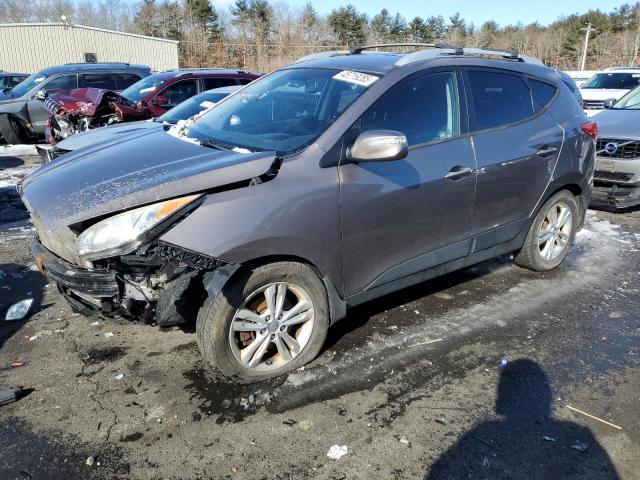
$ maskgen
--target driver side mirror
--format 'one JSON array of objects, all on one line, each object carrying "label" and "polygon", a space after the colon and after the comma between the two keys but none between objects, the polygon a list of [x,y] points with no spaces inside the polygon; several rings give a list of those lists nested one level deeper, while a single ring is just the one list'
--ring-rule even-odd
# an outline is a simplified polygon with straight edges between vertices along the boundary
[{"label": "driver side mirror", "polygon": [[604,101],[604,108],[607,109],[611,109],[616,102],[618,100],[614,98],[609,98]]},{"label": "driver side mirror", "polygon": [[162,96],[156,96],[149,102],[151,105],[160,106],[166,106],[169,102],[169,101],[166,97]]},{"label": "driver side mirror", "polygon": [[33,100],[37,100],[44,101],[48,96],[47,92],[43,89],[41,89],[32,95],[31,99]]},{"label": "driver side mirror", "polygon": [[408,144],[406,136],[400,132],[389,130],[371,130],[360,133],[353,145],[347,152],[348,159],[355,163],[365,161],[387,161],[398,160],[404,158],[408,155]]}]

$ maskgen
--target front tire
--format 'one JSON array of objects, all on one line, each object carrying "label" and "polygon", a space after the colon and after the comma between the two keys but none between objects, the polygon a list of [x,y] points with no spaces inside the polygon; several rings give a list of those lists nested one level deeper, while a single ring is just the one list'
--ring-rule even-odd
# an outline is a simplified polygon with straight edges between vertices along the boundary
[{"label": "front tire", "polygon": [[26,143],[27,137],[21,125],[14,119],[10,116],[5,114],[0,116],[0,133],[8,145],[21,144]]},{"label": "front tire", "polygon": [[326,338],[329,322],[329,311],[326,291],[323,283],[314,270],[305,264],[293,262],[277,262],[237,273],[216,297],[207,299],[197,315],[197,341],[202,354],[210,365],[225,376],[239,383],[249,383],[275,377],[294,370],[313,360],[318,354]]},{"label": "front tire", "polygon": [[553,195],[540,209],[530,227],[522,249],[515,255],[514,260],[516,264],[524,268],[540,272],[552,270],[561,264],[567,255],[570,248],[574,241],[579,218],[579,209],[574,195],[570,191],[562,190]]}]

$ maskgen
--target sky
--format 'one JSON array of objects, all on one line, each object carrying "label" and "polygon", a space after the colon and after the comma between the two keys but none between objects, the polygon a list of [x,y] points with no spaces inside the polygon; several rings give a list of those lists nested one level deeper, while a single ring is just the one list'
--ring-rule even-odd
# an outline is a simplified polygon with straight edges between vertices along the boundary
[{"label": "sky", "polygon": [[[599,9],[608,12],[625,3],[635,3],[635,0],[455,0],[440,1],[424,0],[395,0],[391,2],[383,0],[310,0],[319,13],[329,13],[332,9],[341,7],[351,3],[361,11],[367,13],[370,17],[385,7],[393,13],[400,12],[405,18],[410,19],[416,16],[427,17],[433,15],[442,15],[446,18],[458,11],[468,22],[472,22],[478,26],[488,20],[493,20],[502,26],[519,22],[526,24],[536,21],[544,25],[551,23],[560,16],[576,13],[584,13],[590,9]],[[212,3],[217,7],[224,7],[232,4],[234,0],[213,0]],[[287,0],[290,6],[302,7],[308,0]]]}]

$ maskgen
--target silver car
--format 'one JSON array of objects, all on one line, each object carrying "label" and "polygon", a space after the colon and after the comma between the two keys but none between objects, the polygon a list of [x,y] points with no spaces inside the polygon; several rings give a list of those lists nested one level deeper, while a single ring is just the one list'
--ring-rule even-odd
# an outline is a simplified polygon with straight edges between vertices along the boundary
[{"label": "silver car", "polygon": [[599,114],[594,118],[598,126],[598,134],[593,194],[590,205],[594,207],[613,209],[622,209],[640,204],[640,86],[636,88],[616,102],[612,99],[605,102],[606,110]]}]

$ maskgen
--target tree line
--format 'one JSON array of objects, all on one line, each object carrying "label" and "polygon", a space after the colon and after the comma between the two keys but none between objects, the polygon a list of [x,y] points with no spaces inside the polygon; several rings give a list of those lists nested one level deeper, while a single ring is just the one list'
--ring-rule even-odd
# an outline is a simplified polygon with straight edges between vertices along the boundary
[{"label": "tree line", "polygon": [[0,0],[0,22],[59,22],[63,14],[67,22],[179,40],[180,66],[225,66],[270,71],[308,53],[371,43],[409,42],[446,43],[470,47],[516,50],[521,53],[539,58],[549,65],[568,70],[578,69],[583,48],[584,28],[589,22],[593,27],[587,55],[587,69],[596,69],[612,66],[631,66],[640,64],[640,2],[622,5],[608,12],[597,9],[584,13],[560,17],[548,26],[540,23],[501,25],[491,20],[477,26],[458,13],[446,18],[434,11],[408,20],[400,12],[392,12],[385,8],[371,17],[352,5],[337,8],[324,16],[310,2],[300,8],[293,7],[284,0],[236,0],[227,8],[215,8],[210,0],[142,0],[136,4],[121,0]]}]

